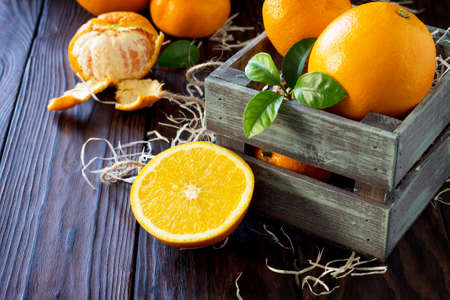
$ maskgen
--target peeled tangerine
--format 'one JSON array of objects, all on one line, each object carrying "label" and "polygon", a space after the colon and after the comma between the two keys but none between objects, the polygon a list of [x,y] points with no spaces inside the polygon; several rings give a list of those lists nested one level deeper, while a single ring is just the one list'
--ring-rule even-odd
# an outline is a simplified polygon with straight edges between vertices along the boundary
[{"label": "peeled tangerine", "polygon": [[66,91],[62,97],[51,99],[48,105],[48,110],[64,110],[85,102],[94,94],[102,91],[111,86],[117,86],[116,99],[117,103],[115,107],[120,110],[133,110],[149,106],[159,99],[162,91],[162,84],[155,80],[141,78],[148,73],[156,62],[164,38],[164,34],[158,34],[154,28],[146,18],[138,14],[130,12],[113,12],[103,14],[81,26],[69,44],[68,55],[72,69],[83,82],[77,84],[73,89]]}]

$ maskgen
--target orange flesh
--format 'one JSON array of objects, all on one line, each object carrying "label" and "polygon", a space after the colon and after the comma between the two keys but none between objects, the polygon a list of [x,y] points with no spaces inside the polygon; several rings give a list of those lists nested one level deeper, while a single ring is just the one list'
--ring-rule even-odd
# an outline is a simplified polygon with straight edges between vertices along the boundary
[{"label": "orange flesh", "polygon": [[114,29],[107,26],[94,26],[93,30],[82,34],[74,43],[71,53],[77,61],[83,75],[88,78],[92,79],[101,80],[110,77],[116,82],[124,79],[139,78],[145,73],[149,62],[155,51],[155,43],[154,38],[142,30],[137,28],[132,28]]},{"label": "orange flesh", "polygon": [[[224,156],[218,156],[212,150],[198,149],[193,149],[189,151],[180,151],[176,156],[168,157],[150,173],[146,174],[138,194],[144,216],[159,229],[175,234],[191,234],[204,232],[218,227],[223,224],[233,210],[237,207],[241,200],[239,196],[245,191],[246,187],[245,173]],[[210,156],[214,159],[204,159]]]}]

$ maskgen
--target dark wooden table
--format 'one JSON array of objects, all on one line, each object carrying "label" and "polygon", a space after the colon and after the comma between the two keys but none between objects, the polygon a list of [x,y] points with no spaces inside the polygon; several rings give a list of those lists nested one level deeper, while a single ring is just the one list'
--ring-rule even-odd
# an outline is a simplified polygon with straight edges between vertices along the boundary
[{"label": "dark wooden table", "polygon": [[[97,190],[91,189],[81,177],[80,148],[89,137],[104,137],[115,143],[142,140],[149,129],[166,130],[157,126],[164,113],[176,112],[177,107],[164,99],[149,109],[129,113],[116,111],[110,106],[89,102],[64,112],[48,112],[45,105],[49,99],[74,86],[76,79],[70,68],[66,55],[67,46],[76,29],[92,16],[86,12],[73,0],[0,0],[0,7],[0,143],[0,299],[84,299],[88,298],[115,299],[236,299],[236,290],[234,282],[239,272],[243,272],[239,285],[243,299],[310,299],[315,297],[297,287],[293,276],[273,274],[263,264],[268,257],[272,266],[291,269],[293,259],[297,258],[300,266],[307,266],[307,259],[314,259],[318,248],[325,248],[324,260],[349,257],[350,251],[333,246],[292,228],[285,228],[294,241],[295,255],[275,244],[263,228],[263,223],[280,236],[280,225],[250,213],[221,251],[210,248],[191,251],[181,251],[158,242],[138,226],[131,212],[128,197],[130,186],[124,183],[98,186]],[[346,278],[337,282],[341,287],[326,299],[450,299],[450,252],[449,235],[450,207],[429,205],[401,241],[388,260],[388,272],[384,275]],[[263,30],[260,14],[261,1],[233,1],[233,10],[242,14],[235,20],[238,25],[256,25],[256,31],[238,34],[239,39],[246,39]],[[427,9],[419,15],[428,24],[443,27],[450,26],[450,8],[447,1],[416,1],[415,7]],[[184,70],[155,69],[151,76],[165,82],[165,88],[182,93]],[[206,43],[202,48],[202,60],[222,55]],[[88,155],[107,153],[106,145],[100,143],[89,146]],[[222,59],[232,54],[224,52]]]}]

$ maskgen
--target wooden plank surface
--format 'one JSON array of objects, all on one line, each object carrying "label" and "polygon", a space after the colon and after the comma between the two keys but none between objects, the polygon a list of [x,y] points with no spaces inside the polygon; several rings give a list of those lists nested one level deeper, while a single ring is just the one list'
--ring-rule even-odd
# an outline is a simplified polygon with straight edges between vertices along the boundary
[{"label": "wooden plank surface", "polygon": [[[22,80],[22,78],[29,53],[32,44],[42,8],[43,0],[9,0],[0,2],[0,91],[2,91],[2,95],[0,103],[0,149],[3,149],[3,147],[11,119],[11,115],[16,103],[16,100]],[[15,23],[20,24],[20,26],[10,26]]]},{"label": "wooden plank surface", "polygon": [[[64,90],[73,87],[75,83],[66,55],[67,44],[79,26],[91,17],[74,1],[48,0],[45,4],[35,42],[27,66],[0,166],[0,193],[2,197],[0,204],[0,299],[26,298],[41,299],[57,298],[72,299],[100,298],[107,299],[129,298],[132,288],[136,223],[130,211],[128,199],[129,187],[121,184],[110,186],[105,185],[94,191],[81,178],[80,153],[82,144],[90,137],[108,137],[112,142],[142,139],[144,135],[146,111],[125,114],[117,112],[111,107],[91,102],[64,112],[47,112],[46,107],[48,99],[62,94]],[[105,155],[106,144],[98,143],[89,147],[87,155]]]},{"label": "wooden plank surface", "polygon": [[242,117],[244,109],[249,100],[256,94],[256,90],[234,84],[211,76],[207,80],[206,88],[207,92],[206,119],[208,129],[237,140],[241,140],[253,146],[264,148],[348,177],[357,180],[390,190],[393,186],[393,174],[397,150],[397,142],[396,137],[393,133],[371,126],[336,116],[329,113],[312,109],[296,103],[286,102],[281,107],[277,118],[272,125],[262,133],[250,139],[246,139],[242,127]]},{"label": "wooden plank surface", "polygon": [[[90,15],[83,11],[71,0],[47,0],[43,12],[32,53],[28,60],[18,97],[13,97],[17,104],[8,130],[1,123],[0,130],[9,133],[0,164],[0,268],[0,299],[48,299],[52,298],[73,299],[162,299],[166,296],[176,299],[236,299],[236,290],[234,282],[238,272],[244,272],[239,281],[242,298],[248,299],[449,299],[450,281],[448,274],[450,251],[445,215],[446,207],[440,205],[437,210],[428,207],[394,250],[387,263],[389,271],[386,275],[344,279],[337,282],[341,287],[330,296],[314,297],[307,291],[296,288],[294,276],[275,274],[265,269],[264,262],[266,256],[272,266],[291,270],[294,258],[300,267],[306,267],[309,259],[314,259],[318,248],[325,247],[324,261],[349,256],[349,252],[285,226],[285,230],[293,240],[295,254],[276,245],[264,229],[264,224],[278,236],[284,244],[289,244],[280,231],[281,224],[250,214],[230,238],[229,244],[221,250],[206,249],[184,252],[165,246],[152,238],[137,226],[129,210],[128,199],[128,184],[101,186],[94,192],[80,177],[79,152],[83,141],[92,136],[109,138],[114,142],[124,142],[142,139],[147,129],[162,129],[158,124],[164,113],[177,113],[177,107],[163,100],[153,108],[134,113],[116,112],[110,107],[91,102],[62,113],[49,113],[44,109],[48,98],[58,95],[76,83],[65,56],[65,49],[73,33]],[[232,0],[233,10],[242,12],[235,22],[241,25],[257,25],[257,33],[262,31],[261,11],[262,0],[244,1]],[[150,75],[160,78],[167,78],[166,87],[174,91],[183,91],[183,70],[161,69]],[[6,8],[9,14],[22,2],[24,16],[35,13],[34,1],[0,1],[0,15]],[[23,32],[21,26],[30,26],[29,22],[8,22],[2,26],[2,32]],[[202,49],[202,60],[222,56],[207,44]],[[88,156],[105,154],[106,146],[99,143],[89,146]],[[242,41],[253,34],[237,32],[236,36]],[[435,0],[425,3],[432,6]],[[167,146],[161,144],[159,150]]]}]

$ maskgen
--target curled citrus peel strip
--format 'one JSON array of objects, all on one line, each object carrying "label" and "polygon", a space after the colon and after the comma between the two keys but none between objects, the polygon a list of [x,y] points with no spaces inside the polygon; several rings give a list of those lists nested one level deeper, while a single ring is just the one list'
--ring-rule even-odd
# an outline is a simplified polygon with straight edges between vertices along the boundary
[{"label": "curled citrus peel strip", "polygon": [[110,80],[106,80],[100,81],[90,80],[92,81],[82,82],[78,83],[74,88],[65,92],[63,96],[56,98],[50,100],[47,109],[50,110],[63,110],[71,108],[88,100],[92,95],[100,92],[106,89],[110,84]]},{"label": "curled citrus peel strip", "polygon": [[[138,14],[130,12],[114,12],[103,14],[90,20],[79,28],[69,44],[68,55],[72,69],[80,78],[83,82],[76,85],[74,89],[65,92],[62,97],[51,99],[47,110],[63,110],[85,102],[89,98],[111,86],[118,87],[116,109],[135,110],[152,104],[160,98],[161,85],[158,81],[148,79],[140,80],[143,76],[147,74],[156,62],[164,37],[163,33],[158,34],[149,21],[144,17]],[[135,92],[129,93],[132,88]]]}]

